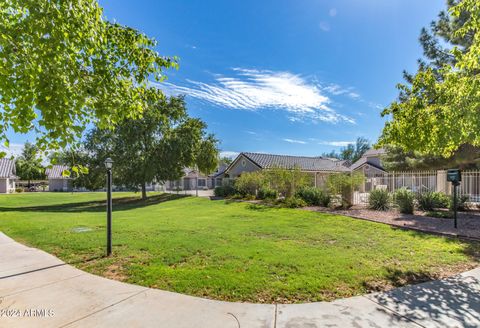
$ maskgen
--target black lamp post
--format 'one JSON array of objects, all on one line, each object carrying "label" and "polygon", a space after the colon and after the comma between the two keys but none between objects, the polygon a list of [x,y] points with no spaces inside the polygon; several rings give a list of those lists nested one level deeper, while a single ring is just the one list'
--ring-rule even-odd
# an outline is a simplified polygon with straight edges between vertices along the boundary
[{"label": "black lamp post", "polygon": [[112,252],[111,226],[112,224],[111,219],[112,221],[112,172],[113,162],[111,158],[107,158],[105,161],[105,167],[107,171],[107,256],[110,256]]}]

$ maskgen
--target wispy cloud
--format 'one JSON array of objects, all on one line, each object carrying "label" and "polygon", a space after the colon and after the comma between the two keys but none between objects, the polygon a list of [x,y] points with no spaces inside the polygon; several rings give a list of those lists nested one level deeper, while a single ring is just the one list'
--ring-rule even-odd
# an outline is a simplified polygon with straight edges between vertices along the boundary
[{"label": "wispy cloud", "polygon": [[337,147],[344,147],[350,145],[348,144],[353,144],[356,142],[352,141],[322,141],[318,143],[321,145],[327,145]]},{"label": "wispy cloud", "polygon": [[316,83],[308,80],[301,76],[287,72],[238,68],[234,68],[231,76],[216,75],[214,82],[210,83],[188,80],[186,85],[182,86],[166,82],[157,85],[165,90],[167,94],[183,94],[224,107],[232,109],[257,110],[263,109],[282,110],[287,112],[292,121],[320,121],[336,123],[341,121],[354,123],[353,119],[339,113],[329,107],[330,99],[322,92],[322,88]]},{"label": "wispy cloud", "polygon": [[300,140],[285,138],[283,139],[282,140],[289,143],[300,144],[307,144],[307,142]]},{"label": "wispy cloud", "polygon": [[332,95],[338,96],[341,95],[345,95],[353,99],[360,99],[361,97],[359,93],[357,93],[353,87],[343,87],[337,84],[330,84],[322,88],[322,90]]},{"label": "wispy cloud", "polygon": [[337,9],[335,8],[331,8],[329,11],[329,16],[334,17],[337,15]]},{"label": "wispy cloud", "polygon": [[330,25],[329,23],[325,21],[321,21],[319,24],[319,28],[323,31],[327,32],[330,31]]}]

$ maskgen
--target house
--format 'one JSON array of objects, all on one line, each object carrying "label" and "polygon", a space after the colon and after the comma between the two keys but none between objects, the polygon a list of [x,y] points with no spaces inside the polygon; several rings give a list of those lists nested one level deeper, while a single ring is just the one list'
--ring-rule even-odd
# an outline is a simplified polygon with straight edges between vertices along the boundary
[{"label": "house", "polygon": [[69,170],[69,167],[62,165],[53,165],[52,168],[46,169],[45,173],[47,177],[48,181],[48,187],[50,192],[55,191],[73,191],[72,178],[63,176],[63,172],[66,170]]},{"label": "house", "polygon": [[184,168],[183,172],[184,172],[183,176],[179,179],[174,181],[167,181],[163,184],[163,188],[167,190],[196,190],[198,185],[198,190],[207,189],[212,189],[217,186],[221,186],[224,177],[224,173],[228,165],[224,164],[220,164],[214,173],[207,176],[199,172],[195,169],[188,168]]},{"label": "house", "polygon": [[303,172],[309,173],[312,176],[315,186],[323,184],[328,174],[342,172],[350,172],[348,160],[346,161],[319,156],[315,157],[280,155],[259,153],[241,152],[235,159],[226,169],[224,173],[224,177],[234,179],[239,177],[243,172],[252,172],[260,170],[277,168],[292,169],[297,168]]},{"label": "house", "polygon": [[350,166],[350,169],[355,172],[363,172],[366,176],[370,176],[380,174],[382,174],[386,172],[381,163],[381,157],[386,154],[385,149],[371,149],[366,151],[362,157]]},{"label": "house", "polygon": [[12,160],[4,158],[0,158],[0,193],[11,193],[15,191],[15,182],[17,178],[16,175],[15,162]]}]

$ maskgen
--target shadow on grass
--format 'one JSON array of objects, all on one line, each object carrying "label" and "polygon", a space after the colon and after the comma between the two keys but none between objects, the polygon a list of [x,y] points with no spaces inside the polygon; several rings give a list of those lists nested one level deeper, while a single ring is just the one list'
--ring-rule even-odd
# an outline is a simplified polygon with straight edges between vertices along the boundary
[{"label": "shadow on grass", "polygon": [[[104,212],[106,207],[106,200],[100,200],[96,201],[92,201],[73,203],[58,204],[41,206],[17,207],[0,207],[0,212],[73,212],[71,213],[80,212]],[[113,204],[113,210],[116,211],[130,210],[131,209],[140,208],[182,198],[189,197],[188,195],[164,194],[150,196],[146,200],[136,197],[131,197],[115,198],[112,200]]]}]

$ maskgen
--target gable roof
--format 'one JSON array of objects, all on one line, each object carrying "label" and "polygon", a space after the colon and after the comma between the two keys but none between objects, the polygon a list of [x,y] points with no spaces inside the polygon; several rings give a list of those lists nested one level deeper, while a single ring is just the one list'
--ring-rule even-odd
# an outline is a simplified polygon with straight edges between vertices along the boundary
[{"label": "gable roof", "polygon": [[69,167],[64,165],[53,165],[52,168],[50,168],[46,169],[45,173],[48,179],[69,179],[69,177],[65,177],[62,175],[63,171],[68,170],[69,170]]},{"label": "gable roof", "polygon": [[[303,171],[333,171],[337,172],[342,171],[349,171],[348,167],[345,166],[343,161],[334,160],[320,156],[318,157],[294,156],[258,153],[242,152],[237,159],[242,155],[261,168],[266,169],[277,168],[275,167],[290,169],[298,168]],[[233,164],[237,161],[235,160],[232,164]]]},{"label": "gable roof", "polygon": [[367,150],[363,155],[362,157],[369,157],[380,156],[386,154],[386,150],[384,148],[376,149],[372,149],[374,148]]},{"label": "gable roof", "polygon": [[16,176],[15,163],[13,160],[5,158],[0,158],[0,178],[4,179],[9,178],[13,178],[11,179],[17,178]]}]

